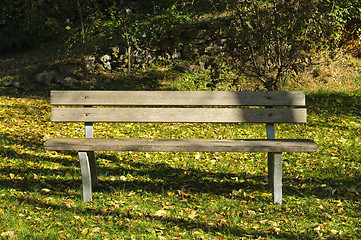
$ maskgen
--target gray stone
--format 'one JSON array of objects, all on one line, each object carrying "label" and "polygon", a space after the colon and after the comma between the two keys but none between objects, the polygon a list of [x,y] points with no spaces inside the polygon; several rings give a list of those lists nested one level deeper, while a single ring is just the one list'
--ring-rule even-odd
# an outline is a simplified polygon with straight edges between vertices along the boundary
[{"label": "gray stone", "polygon": [[172,55],[171,54],[171,59],[180,59],[181,57],[181,56],[180,52],[179,52],[175,50],[174,51]]},{"label": "gray stone", "polygon": [[13,87],[18,88],[22,87],[20,82],[18,81],[7,81],[3,83],[3,86],[6,87]]},{"label": "gray stone", "polygon": [[103,55],[100,59],[103,63],[111,61],[111,56],[107,54],[105,55]]},{"label": "gray stone", "polygon": [[110,55],[106,54],[107,55],[103,55],[100,59],[101,63],[102,61],[103,66],[106,70],[110,70],[112,69],[111,64],[111,59],[112,59]]},{"label": "gray stone", "polygon": [[210,43],[205,49],[204,51],[205,53],[214,54],[220,52],[222,50],[222,46],[220,46],[214,43]]},{"label": "gray stone", "polygon": [[73,87],[78,81],[78,80],[72,77],[65,77],[64,79],[60,81],[61,84],[68,87]]},{"label": "gray stone", "polygon": [[186,64],[178,64],[174,66],[174,70],[178,71],[182,73],[186,73],[192,71],[192,69],[190,65]]},{"label": "gray stone", "polygon": [[92,55],[88,56],[85,57],[86,66],[87,70],[91,71],[95,70],[96,66],[96,57]]},{"label": "gray stone", "polygon": [[55,72],[41,72],[43,73],[39,73],[35,76],[35,80],[40,83],[44,83],[48,85],[52,83],[53,83],[57,82],[59,78],[59,74],[58,74]]}]

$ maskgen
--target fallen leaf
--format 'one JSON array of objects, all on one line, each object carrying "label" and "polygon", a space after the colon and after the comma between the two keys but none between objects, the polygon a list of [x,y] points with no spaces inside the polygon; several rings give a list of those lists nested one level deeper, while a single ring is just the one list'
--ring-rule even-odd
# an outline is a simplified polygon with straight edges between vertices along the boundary
[{"label": "fallen leaf", "polygon": [[170,214],[168,213],[170,212],[168,212],[164,210],[160,210],[156,211],[153,215],[153,216],[158,217],[164,217]]},{"label": "fallen leaf", "polygon": [[50,189],[44,188],[42,190],[41,188],[41,192],[44,194],[49,193],[52,191]]},{"label": "fallen leaf", "polygon": [[14,238],[15,234],[14,235],[14,231],[5,231],[1,233],[0,236],[6,238],[6,239],[10,239]]},{"label": "fallen leaf", "polygon": [[195,210],[192,210],[190,214],[189,213],[188,218],[193,220],[194,219],[198,216],[198,215]]}]

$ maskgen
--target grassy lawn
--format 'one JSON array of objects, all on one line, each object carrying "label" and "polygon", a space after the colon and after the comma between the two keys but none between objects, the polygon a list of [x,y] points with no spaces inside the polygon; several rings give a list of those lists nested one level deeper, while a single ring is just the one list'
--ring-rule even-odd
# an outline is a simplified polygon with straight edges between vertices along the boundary
[{"label": "grassy lawn", "polygon": [[[75,152],[49,152],[44,150],[43,143],[46,139],[56,136],[82,137],[84,127],[80,124],[51,123],[49,97],[18,97],[0,96],[0,239],[361,239],[361,233],[361,114],[361,91],[307,91],[308,125],[277,125],[276,138],[309,138],[315,140],[319,147],[318,153],[284,153],[283,186],[284,205],[280,206],[272,204],[272,197],[267,186],[267,164],[266,155],[261,153],[169,153],[97,152],[100,187],[93,197],[95,201],[82,203],[80,166]],[[265,130],[263,125],[235,124],[228,125],[208,124],[97,124],[95,136],[157,138],[250,138],[265,137]]]}]

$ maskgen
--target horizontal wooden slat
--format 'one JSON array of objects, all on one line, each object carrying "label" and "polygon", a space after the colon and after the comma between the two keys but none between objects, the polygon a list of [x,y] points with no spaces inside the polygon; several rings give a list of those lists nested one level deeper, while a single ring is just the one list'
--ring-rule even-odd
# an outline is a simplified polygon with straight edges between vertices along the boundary
[{"label": "horizontal wooden slat", "polygon": [[292,140],[266,140],[268,139],[260,140],[247,139],[241,140],[221,140],[199,139],[195,140],[189,139],[154,139],[150,140],[144,139],[92,139],[80,138],[78,139],[49,139],[44,145],[47,150],[64,150],[87,151],[135,151],[158,152],[312,152],[317,151],[317,146],[313,141],[300,139]]},{"label": "horizontal wooden slat", "polygon": [[304,92],[261,91],[247,92],[201,91],[51,91],[51,105],[102,105],[153,106],[305,106],[305,96]]},{"label": "horizontal wooden slat", "polygon": [[181,122],[185,123],[196,122],[223,123],[242,123],[246,122],[253,123],[306,123],[306,109],[252,109],[230,108],[52,108],[52,121],[57,122]]}]

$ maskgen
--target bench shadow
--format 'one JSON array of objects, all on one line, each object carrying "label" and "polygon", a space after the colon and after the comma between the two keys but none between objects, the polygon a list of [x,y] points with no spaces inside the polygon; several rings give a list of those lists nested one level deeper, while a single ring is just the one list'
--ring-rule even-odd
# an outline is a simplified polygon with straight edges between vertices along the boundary
[{"label": "bench shadow", "polygon": [[257,190],[259,191],[268,189],[267,188],[266,176],[254,176],[243,173],[216,173],[202,171],[195,169],[175,167],[172,167],[164,163],[153,164],[141,163],[128,163],[128,168],[124,167],[120,168],[105,168],[103,167],[97,168],[101,175],[107,174],[113,176],[125,176],[134,174],[134,168],[140,168],[144,170],[136,170],[136,177],[142,179],[151,179],[151,181],[145,180],[134,180],[134,178],[125,181],[121,180],[107,181],[101,180],[100,183],[99,191],[112,191],[116,189],[120,190],[125,189],[131,191],[142,190],[155,193],[164,193],[164,192],[181,190],[187,193],[207,193],[219,195],[223,195],[227,197],[235,191],[241,190]]},{"label": "bench shadow", "polygon": [[[135,171],[138,178],[149,178],[153,181],[127,180],[100,181],[99,191],[119,191],[124,190],[134,191],[141,190],[158,193],[163,193],[167,191],[173,191],[182,190],[188,193],[208,193],[222,196],[228,198],[236,198],[240,200],[251,200],[238,194],[239,190],[249,192],[258,191],[271,192],[268,186],[267,172],[260,176],[240,172],[234,173],[209,172],[191,168],[173,167],[165,163],[159,163],[155,164],[135,162],[123,160],[125,164],[120,167],[108,168],[110,167],[98,167],[98,170],[101,175],[122,176],[132,175]],[[338,178],[334,177],[326,178],[321,178],[311,177],[307,178],[283,177],[283,196],[308,197],[316,197],[320,199],[326,199],[357,200],[357,194],[350,194],[349,190],[346,186],[352,186],[361,181],[361,177],[346,178]],[[103,157],[117,161],[116,157],[102,156]],[[332,171],[332,169],[326,167],[324,171]],[[268,161],[264,158],[266,165]],[[246,158],[241,161],[247,161]],[[256,197],[251,201],[255,201]],[[264,201],[269,202],[269,200]]]},{"label": "bench shadow", "polygon": [[[100,153],[96,156],[117,163],[122,163],[121,166],[113,167],[97,166],[100,177],[100,186],[97,191],[105,192],[142,190],[155,193],[163,193],[169,191],[181,191],[187,194],[198,193],[208,193],[241,200],[250,200],[249,198],[236,193],[240,190],[248,192],[258,191],[263,192],[269,192],[267,178],[267,172],[260,176],[239,172],[226,173],[205,171],[187,167],[173,167],[165,163],[158,163],[136,162],[126,158],[120,161],[117,156]],[[65,152],[71,154],[74,158],[47,157],[23,152],[19,153],[11,149],[2,149],[2,155],[21,163],[21,167],[7,166],[0,167],[0,173],[6,176],[13,174],[13,178],[4,176],[0,181],[1,186],[9,189],[13,188],[22,191],[39,191],[43,188],[50,188],[55,193],[66,197],[69,190],[81,191],[81,176],[79,163],[76,152]],[[335,198],[345,200],[357,200],[357,196],[350,193],[348,186],[352,186],[361,181],[361,177],[348,177],[338,178],[317,178],[313,177],[303,178],[283,177],[284,188],[284,196],[293,196],[304,197],[315,196],[321,199]],[[111,180],[106,176],[126,176],[134,174],[136,171],[136,177],[131,177],[124,180]],[[48,168],[37,163],[55,163],[60,166],[56,169]],[[24,140],[16,140],[12,138],[6,138],[12,144],[24,144]],[[31,145],[41,144],[27,139],[26,144]],[[256,198],[251,198],[253,200],[269,202],[269,199]],[[331,167],[325,166],[324,171],[332,172]],[[30,161],[36,165],[29,165]],[[71,172],[70,176],[63,178]],[[264,159],[266,165],[268,160]]]}]

